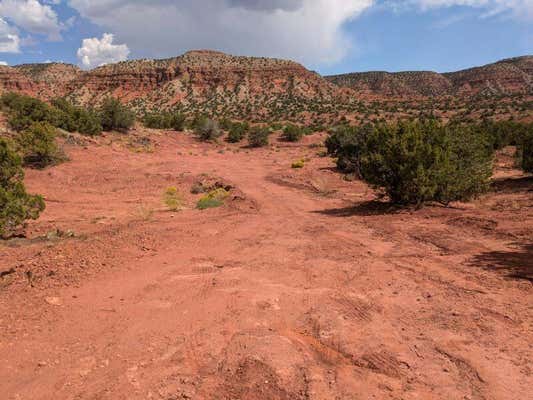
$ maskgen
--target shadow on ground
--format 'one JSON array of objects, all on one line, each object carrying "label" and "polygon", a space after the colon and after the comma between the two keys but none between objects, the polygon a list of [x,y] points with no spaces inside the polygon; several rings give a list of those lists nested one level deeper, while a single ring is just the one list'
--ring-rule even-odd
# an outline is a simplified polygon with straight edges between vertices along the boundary
[{"label": "shadow on ground", "polygon": [[510,278],[527,280],[533,283],[533,243],[522,245],[515,251],[496,251],[486,252],[476,255],[470,262],[470,266],[481,267],[487,270],[499,272]]},{"label": "shadow on ground", "polygon": [[518,178],[513,178],[499,179],[492,182],[491,186],[492,190],[496,192],[515,193],[521,191],[533,191],[533,176],[525,176]]},{"label": "shadow on ground", "polygon": [[312,212],[324,215],[336,217],[365,216],[392,214],[396,214],[408,210],[408,209],[397,206],[387,202],[372,200],[355,204],[355,205],[346,207],[329,209],[319,210]]}]

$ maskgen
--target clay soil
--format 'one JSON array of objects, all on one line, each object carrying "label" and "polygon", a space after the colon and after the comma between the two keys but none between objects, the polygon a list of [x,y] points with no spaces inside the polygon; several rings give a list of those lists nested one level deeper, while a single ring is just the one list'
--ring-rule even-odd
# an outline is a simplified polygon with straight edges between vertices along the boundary
[{"label": "clay soil", "polygon": [[[111,134],[84,143],[72,140],[64,146],[71,161],[42,171],[28,170],[25,178],[30,191],[44,194],[48,207],[39,220],[30,222],[27,237],[0,243],[0,398],[12,400],[67,399],[454,399],[527,399],[533,386],[533,179],[513,169],[510,151],[500,155],[491,192],[476,201],[447,208],[435,205],[418,210],[392,208],[361,181],[346,181],[333,167],[332,159],[318,156],[323,136],[316,134],[293,146],[271,138],[273,147],[251,150],[239,145],[201,144],[183,133],[138,132],[129,137]],[[189,192],[196,182],[219,182],[232,189],[223,207],[200,211],[194,207],[200,195]],[[169,211],[163,201],[163,192],[173,185],[183,194],[184,210]],[[306,157],[304,169],[291,169],[291,163]],[[151,144],[137,136],[150,134]]]}]

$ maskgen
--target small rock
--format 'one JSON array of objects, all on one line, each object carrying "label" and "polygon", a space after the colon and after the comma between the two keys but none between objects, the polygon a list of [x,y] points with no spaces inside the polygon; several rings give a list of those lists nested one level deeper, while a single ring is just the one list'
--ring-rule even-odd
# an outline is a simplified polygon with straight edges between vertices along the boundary
[{"label": "small rock", "polygon": [[49,305],[60,306],[62,305],[62,302],[60,298],[58,297],[46,297],[45,299],[46,303],[51,304]]}]

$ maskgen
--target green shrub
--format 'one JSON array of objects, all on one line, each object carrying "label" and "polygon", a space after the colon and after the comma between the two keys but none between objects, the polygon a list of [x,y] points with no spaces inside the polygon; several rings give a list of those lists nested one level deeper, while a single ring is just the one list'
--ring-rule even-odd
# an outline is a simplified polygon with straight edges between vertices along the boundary
[{"label": "green shrub", "polygon": [[100,116],[102,127],[105,131],[117,130],[118,131],[126,131],[133,126],[135,119],[135,115],[131,109],[121,103],[118,99],[112,98],[106,98],[103,103],[100,109]]},{"label": "green shrub", "polygon": [[281,137],[283,140],[291,142],[296,142],[300,140],[304,135],[304,130],[298,126],[294,125],[287,125],[283,130]]},{"label": "green shrub", "polygon": [[212,119],[206,118],[199,122],[197,127],[195,131],[195,134],[199,140],[204,141],[213,141],[222,135],[222,131],[221,131],[217,122]]},{"label": "green shrub", "polygon": [[20,132],[27,129],[34,123],[39,122],[47,123],[55,127],[71,132],[77,131],[83,134],[90,135],[95,135],[100,134],[102,129],[98,115],[92,111],[70,104],[67,100],[62,98],[53,100],[51,105],[31,97],[8,92],[1,97],[0,102],[4,107],[8,109],[8,123],[13,130]]},{"label": "green shrub", "polygon": [[56,123],[53,125],[59,128],[72,132],[76,131],[82,134],[92,136],[99,135],[102,131],[102,127],[99,116],[94,111],[73,105],[63,98],[62,98],[52,100],[52,105],[57,111]]},{"label": "green shrub", "polygon": [[47,122],[55,126],[58,124],[58,120],[62,117],[58,111],[55,112],[49,105],[37,99],[28,96],[11,93],[5,93],[0,100],[1,104],[8,109],[8,125],[14,130],[19,132],[26,129],[35,122]]},{"label": "green shrub", "polygon": [[217,189],[213,190],[199,199],[197,203],[197,209],[203,210],[209,208],[213,208],[221,206],[224,204],[224,200],[229,196],[229,192],[222,188]]},{"label": "green shrub", "polygon": [[501,149],[506,146],[519,144],[531,128],[531,125],[526,124],[513,121],[495,121],[485,120],[477,127],[486,134],[490,143],[495,150]]},{"label": "green shrub", "polygon": [[259,127],[255,127],[249,132],[248,137],[249,147],[260,147],[267,146],[269,142],[268,137],[270,133],[268,128],[264,127]]},{"label": "green shrub", "polygon": [[145,127],[155,129],[171,129],[177,131],[183,131],[185,124],[185,115],[184,115],[178,111],[174,111],[172,112],[166,112],[154,113],[146,114],[143,119],[143,123]]},{"label": "green shrub", "polygon": [[80,133],[86,135],[93,136],[100,135],[103,129],[101,124],[100,119],[96,113],[92,111],[82,110],[84,109],[79,109],[76,113],[76,130]]},{"label": "green shrub", "polygon": [[360,127],[340,126],[332,130],[325,142],[328,154],[337,159],[336,163],[339,170],[345,173],[353,173],[360,177],[360,165],[361,151],[364,147],[364,142],[368,134],[372,127],[368,124]]},{"label": "green shrub", "polygon": [[237,122],[229,124],[229,132],[227,137],[226,140],[231,143],[237,143],[241,141],[246,135],[249,129],[249,127],[248,123],[242,123]]},{"label": "green shrub", "polygon": [[60,153],[55,141],[56,135],[56,129],[48,123],[44,122],[35,122],[17,137],[17,142],[21,153],[22,153],[25,165],[40,168],[55,164],[61,160]]},{"label": "green shrub", "polygon": [[[419,122],[402,122],[390,125],[383,124],[365,128],[359,134],[357,146],[353,146],[354,140],[350,139],[347,146],[355,151],[352,159],[356,161],[361,177],[374,187],[383,189],[393,203],[422,205],[429,201],[436,201],[446,205],[453,201],[464,201],[475,197],[487,189],[492,170],[492,161],[493,151],[485,136],[475,127],[463,125],[452,125],[444,126],[433,120]],[[348,150],[340,153],[349,155]]]},{"label": "green shrub", "polygon": [[533,172],[533,129],[531,129],[528,135],[525,135],[522,141],[520,150],[522,161],[522,167],[525,172]]},{"label": "green shrub", "polygon": [[28,194],[25,189],[23,182],[24,176],[24,172],[21,165],[21,157],[11,148],[6,140],[0,138],[0,237],[7,237],[26,220],[31,219],[37,219],[40,213],[44,210],[45,206],[44,202],[41,196]]}]

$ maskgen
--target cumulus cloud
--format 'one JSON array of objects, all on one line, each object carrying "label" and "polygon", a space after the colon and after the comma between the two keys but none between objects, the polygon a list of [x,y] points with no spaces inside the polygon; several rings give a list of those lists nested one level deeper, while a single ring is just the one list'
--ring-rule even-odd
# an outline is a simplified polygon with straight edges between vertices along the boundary
[{"label": "cumulus cloud", "polygon": [[9,25],[5,20],[0,17],[0,53],[20,53],[20,38],[16,30]]},{"label": "cumulus cloud", "polygon": [[128,46],[124,44],[113,44],[114,36],[108,33],[104,33],[101,39],[95,38],[87,38],[82,41],[82,45],[77,52],[77,56],[81,64],[85,68],[92,68],[107,64],[126,60],[130,52]]},{"label": "cumulus cloud", "polygon": [[8,66],[8,63],[4,61],[0,61],[0,66]]},{"label": "cumulus cloud", "polygon": [[141,0],[134,1],[120,0],[69,0],[68,4],[85,17],[105,30],[114,33],[119,40],[128,43],[136,57],[165,57],[177,55],[187,50],[203,48],[215,49],[238,55],[257,55],[295,59],[313,65],[338,62],[350,49],[353,43],[343,32],[343,25],[372,6],[375,0],[274,0],[270,1],[254,0]]},{"label": "cumulus cloud", "polygon": [[51,40],[61,40],[61,31],[65,26],[60,22],[56,13],[50,5],[44,4],[36,0],[0,0],[0,15],[22,29],[30,33],[46,35]]}]

